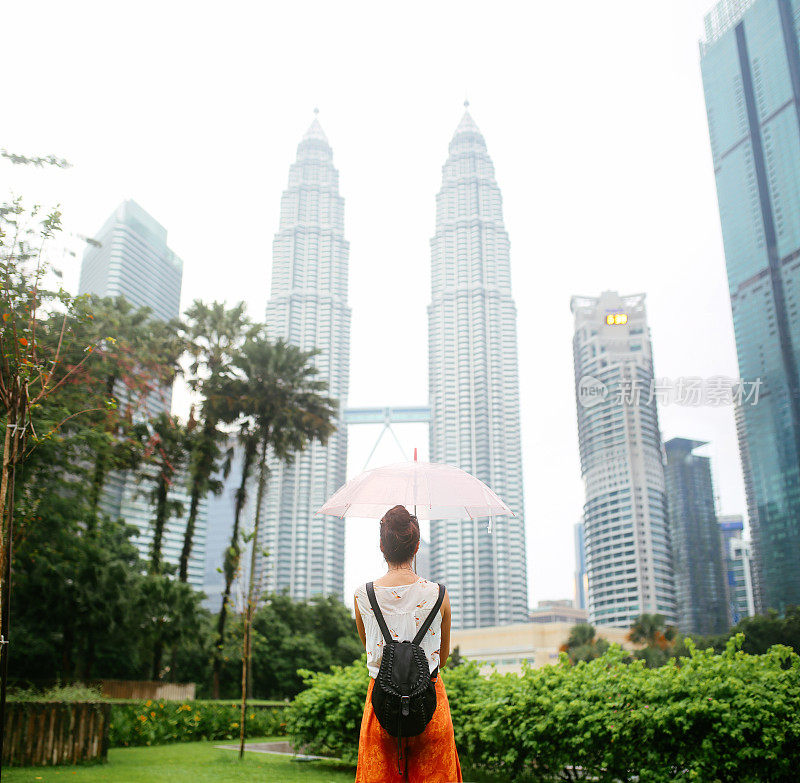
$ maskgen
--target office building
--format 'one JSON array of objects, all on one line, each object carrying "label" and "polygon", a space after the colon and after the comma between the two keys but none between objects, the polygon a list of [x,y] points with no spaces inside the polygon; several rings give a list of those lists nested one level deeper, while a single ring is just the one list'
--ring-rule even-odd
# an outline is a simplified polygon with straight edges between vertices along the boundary
[{"label": "office building", "polygon": [[[183,263],[167,245],[167,230],[132,199],[120,204],[88,245],[83,257],[79,285],[79,293],[115,298],[121,296],[137,308],[149,307],[155,320],[168,321],[179,316]],[[100,503],[102,511],[113,518],[121,518],[139,530],[131,539],[144,559],[148,559],[152,538],[153,509],[146,497],[147,486],[138,482],[132,474],[125,472],[114,472],[107,477]],[[184,514],[170,518],[162,542],[162,556],[165,563],[177,566],[182,548],[189,502],[188,491],[183,477],[176,481],[170,499],[183,504]],[[135,405],[134,418],[152,417],[171,410],[172,388],[168,387],[151,391],[142,405],[127,399],[124,390],[118,387],[114,390],[119,406]],[[188,581],[199,589],[203,582],[205,535],[205,500],[202,500],[196,524],[188,570]]]},{"label": "office building", "polygon": [[666,512],[666,494],[651,345],[644,295],[621,296],[608,290],[597,297],[574,296],[571,301],[574,323],[573,349],[581,471],[585,486],[584,529],[589,621],[598,626],[630,626],[641,613],[662,614],[669,625],[676,621],[674,584]]},{"label": "office building", "polygon": [[320,379],[328,383],[327,395],[341,404],[336,429],[325,446],[315,440],[289,465],[272,462],[259,545],[270,556],[257,560],[257,577],[260,591],[286,590],[298,601],[316,595],[333,595],[343,600],[344,582],[344,522],[315,512],[346,480],[347,432],[341,415],[348,397],[351,311],[347,303],[349,246],[344,236],[344,199],[339,195],[338,172],[333,163],[333,152],[316,117],[298,145],[296,161],[290,167],[288,185],[282,196],[279,229],[274,239],[271,292],[266,315],[267,331],[272,339],[281,339],[305,350],[317,349],[321,352],[313,359]]},{"label": "office building", "polygon": [[586,599],[587,586],[586,567],[584,535],[584,524],[582,520],[574,525],[574,543],[576,566],[574,579],[575,583],[575,606],[580,609],[586,609],[587,604]]},{"label": "office building", "polygon": [[729,623],[734,626],[741,620],[756,613],[752,573],[752,557],[751,542],[744,538],[742,515],[721,516],[718,519],[720,532],[722,556],[725,569],[728,606]]},{"label": "office building", "polygon": [[747,462],[744,481],[749,485],[748,511],[757,576],[758,603],[782,611],[789,605],[800,604],[800,442],[800,310],[800,88],[800,3],[796,0],[722,0],[706,17],[706,36],[701,45],[701,65],[739,367],[745,393],[738,430]]},{"label": "office building", "polygon": [[484,138],[468,110],[464,114],[449,145],[449,155],[443,169],[442,185],[436,199],[436,230],[431,242],[431,303],[428,308],[429,334],[430,460],[458,466],[485,482],[507,503],[517,516],[496,518],[489,533],[487,519],[431,520],[431,578],[447,585],[452,601],[452,624],[455,629],[520,622],[527,620],[527,582],[520,426],[516,311],[511,288],[509,239],[504,226],[501,196]]},{"label": "office building", "polygon": [[[493,665],[498,673],[521,673],[524,660],[532,669],[558,663],[560,654],[578,620],[569,616],[565,619],[535,621],[499,626],[468,629],[454,629],[451,635],[451,649],[459,648],[459,655],[465,659],[477,662],[486,674],[490,673]],[[629,651],[636,647],[628,639],[628,628],[597,627],[596,636]]]},{"label": "office building", "polygon": [[681,632],[705,635],[723,634],[729,628],[724,568],[720,535],[714,501],[710,458],[695,454],[694,450],[708,444],[704,442],[678,437],[664,443],[666,456],[665,473],[669,529],[675,585],[677,627]]}]

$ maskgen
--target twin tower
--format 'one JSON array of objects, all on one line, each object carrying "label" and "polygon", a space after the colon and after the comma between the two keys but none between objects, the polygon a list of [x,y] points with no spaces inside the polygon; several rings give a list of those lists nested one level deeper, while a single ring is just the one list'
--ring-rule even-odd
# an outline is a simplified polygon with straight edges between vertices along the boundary
[{"label": "twin tower", "polygon": [[[508,237],[503,223],[501,195],[483,136],[467,110],[452,138],[436,203],[436,231],[431,243],[431,302],[428,308],[429,332],[430,460],[458,466],[484,481],[505,500],[517,516],[496,518],[489,534],[486,519],[431,521],[430,579],[446,584],[451,596],[455,629],[523,622],[528,619],[526,557],[520,428],[516,309],[512,298]],[[330,145],[316,117],[299,144],[282,199],[279,229],[274,239],[271,294],[267,309],[268,334],[307,349],[320,349],[316,362],[320,377],[329,383],[329,394],[340,402],[340,422],[326,447],[314,442],[291,466],[273,465],[260,546],[272,555],[261,563],[260,585],[267,591],[287,589],[297,600],[320,594],[342,597],[344,586],[344,522],[314,513],[346,479],[347,431],[341,416],[348,395],[351,311],[348,305],[348,243],[344,236],[344,207]]]}]

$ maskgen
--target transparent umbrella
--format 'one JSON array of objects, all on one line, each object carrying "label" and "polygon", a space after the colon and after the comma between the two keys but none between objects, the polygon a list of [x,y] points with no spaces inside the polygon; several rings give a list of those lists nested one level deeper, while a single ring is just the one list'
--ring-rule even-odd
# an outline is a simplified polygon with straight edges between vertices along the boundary
[{"label": "transparent umbrella", "polygon": [[392,506],[400,504],[413,509],[418,519],[473,519],[489,516],[489,528],[491,532],[491,517],[515,514],[496,493],[480,480],[460,468],[445,464],[412,461],[371,469],[355,477],[335,492],[319,510],[320,513],[339,517],[380,518]]}]

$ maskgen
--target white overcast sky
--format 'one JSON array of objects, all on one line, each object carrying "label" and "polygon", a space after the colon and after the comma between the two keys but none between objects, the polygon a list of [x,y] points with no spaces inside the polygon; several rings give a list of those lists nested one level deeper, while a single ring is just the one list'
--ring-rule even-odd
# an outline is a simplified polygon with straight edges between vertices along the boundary
[{"label": "white overcast sky", "polygon": [[[58,154],[74,164],[67,172],[20,171],[0,161],[0,190],[63,206],[67,230],[92,235],[123,198],[134,198],[169,230],[169,245],[184,259],[183,307],[196,298],[246,301],[253,316],[262,317],[269,293],[272,237],[278,225],[280,197],[300,139],[317,105],[340,175],[350,253],[350,304],[353,310],[350,405],[420,404],[427,401],[427,308],[435,198],[448,145],[468,97],[496,168],[512,250],[512,280],[518,323],[530,601],[573,596],[573,531],[583,505],[573,388],[571,295],[615,289],[624,294],[646,292],[658,377],[738,375],[699,65],[698,41],[710,0],[575,0],[571,2],[145,2],[29,2],[3,8],[1,147],[26,154]],[[711,455],[720,513],[745,512],[732,409],[661,406],[663,437],[682,436],[711,441],[700,453]],[[381,571],[375,523],[354,520],[347,527],[346,593]],[[351,432],[350,474],[362,470],[378,432],[369,428]],[[406,449],[428,455],[425,426],[398,429]],[[399,461],[400,449],[387,437],[370,464]],[[76,290],[80,260],[62,262],[67,287]]]}]

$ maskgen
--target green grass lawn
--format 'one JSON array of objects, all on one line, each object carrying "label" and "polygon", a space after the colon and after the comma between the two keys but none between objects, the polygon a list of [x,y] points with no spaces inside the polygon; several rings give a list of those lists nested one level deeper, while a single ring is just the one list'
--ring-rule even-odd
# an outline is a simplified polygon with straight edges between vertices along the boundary
[{"label": "green grass lawn", "polygon": [[[223,741],[184,743],[152,747],[114,748],[109,750],[108,763],[101,765],[23,768],[3,767],[3,779],[9,783],[32,783],[39,780],[48,783],[94,783],[98,781],[113,781],[117,783],[199,783],[256,782],[260,783],[302,781],[306,783],[353,783],[355,769],[340,762],[326,761],[297,762],[286,756],[246,752],[244,760],[240,762],[236,751],[215,749],[214,745],[234,743]],[[279,740],[286,738],[269,738]]]}]

